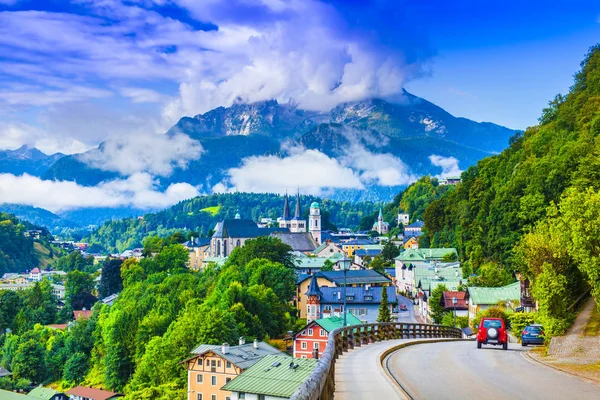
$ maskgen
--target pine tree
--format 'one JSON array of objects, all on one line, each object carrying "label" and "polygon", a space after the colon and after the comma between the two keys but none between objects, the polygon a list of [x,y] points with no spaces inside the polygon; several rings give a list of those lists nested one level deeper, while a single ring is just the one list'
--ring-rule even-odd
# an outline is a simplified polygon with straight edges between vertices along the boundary
[{"label": "pine tree", "polygon": [[390,322],[391,320],[391,315],[388,302],[387,287],[382,287],[382,295],[377,322]]}]

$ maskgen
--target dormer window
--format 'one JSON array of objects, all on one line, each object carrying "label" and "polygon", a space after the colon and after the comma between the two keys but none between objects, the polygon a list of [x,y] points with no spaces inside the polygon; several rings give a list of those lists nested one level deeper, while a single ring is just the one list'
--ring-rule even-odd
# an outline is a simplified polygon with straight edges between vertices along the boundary
[{"label": "dormer window", "polygon": [[354,295],[347,295],[346,298],[346,300],[354,300]]},{"label": "dormer window", "polygon": [[365,296],[364,299],[366,301],[371,301],[373,300],[373,296],[369,295],[370,296]]}]

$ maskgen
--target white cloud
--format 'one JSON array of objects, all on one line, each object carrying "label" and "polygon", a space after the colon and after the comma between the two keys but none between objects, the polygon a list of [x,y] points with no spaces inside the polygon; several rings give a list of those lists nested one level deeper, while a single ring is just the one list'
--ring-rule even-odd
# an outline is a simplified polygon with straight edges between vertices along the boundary
[{"label": "white cloud", "polygon": [[363,186],[358,175],[351,169],[340,164],[340,162],[316,150],[297,151],[288,157],[267,156],[251,157],[244,160],[242,166],[238,168],[233,168],[228,171],[229,177],[228,182],[223,182],[213,187],[213,191],[218,192],[231,191],[254,192],[268,192],[283,193],[287,190],[294,190],[298,187],[303,193],[314,194],[321,194],[331,189],[348,188],[362,189]]},{"label": "white cloud", "polygon": [[159,93],[153,90],[145,88],[125,87],[120,90],[121,94],[126,97],[131,98],[134,103],[154,103],[162,101],[162,95]]},{"label": "white cloud", "polygon": [[87,151],[90,147],[73,138],[51,136],[44,130],[27,124],[16,122],[0,124],[0,149],[15,149],[25,145],[37,148],[47,154],[53,154],[58,152],[71,153]]},{"label": "white cloud", "polygon": [[436,176],[439,178],[445,178],[449,176],[461,176],[462,172],[458,165],[459,161],[454,157],[445,157],[437,155],[430,155],[429,159],[433,165],[442,168],[442,173]]},{"label": "white cloud", "polygon": [[185,168],[190,161],[199,158],[203,151],[201,144],[185,135],[177,135],[170,137],[163,135],[154,134],[148,135],[125,136],[120,138],[114,138],[104,142],[100,148],[82,154],[79,158],[91,167],[109,171],[114,171],[126,176],[141,172],[148,172],[153,175],[164,176],[169,176],[176,167]]},{"label": "white cloud", "polygon": [[376,184],[382,186],[397,186],[406,185],[415,181],[418,178],[410,172],[409,167],[398,158],[390,154],[371,153],[364,147],[357,145],[353,145],[350,149],[345,157],[346,163],[356,170],[360,171],[361,180],[366,184]]},{"label": "white cloud", "polygon": [[81,186],[73,182],[43,180],[29,175],[16,176],[11,174],[0,174],[0,198],[2,203],[15,203],[36,206],[55,212],[63,210],[83,208],[130,206],[140,208],[165,208],[185,199],[194,197],[199,194],[197,189],[186,183],[178,183],[172,184],[163,192],[158,191],[153,179],[149,174],[141,173],[132,176],[125,180],[115,180],[106,182],[94,187]]},{"label": "white cloud", "polygon": [[384,154],[372,153],[362,146],[354,143],[344,156],[338,159],[330,157],[317,150],[308,150],[300,148],[291,148],[281,149],[290,153],[286,157],[270,156],[258,156],[245,159],[240,167],[227,170],[228,178],[212,188],[214,192],[243,191],[283,193],[287,190],[298,188],[305,193],[317,195],[327,193],[334,189],[364,189],[366,185],[397,186],[406,185],[418,179],[400,159],[390,154]]}]

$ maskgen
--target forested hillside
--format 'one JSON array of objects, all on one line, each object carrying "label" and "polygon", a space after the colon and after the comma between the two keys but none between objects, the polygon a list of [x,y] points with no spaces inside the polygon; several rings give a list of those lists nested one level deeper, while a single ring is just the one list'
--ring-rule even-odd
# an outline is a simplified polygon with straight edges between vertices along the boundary
[{"label": "forested hillside", "polygon": [[497,266],[509,272],[520,271],[533,281],[533,290],[542,311],[560,323],[566,319],[566,307],[585,290],[586,284],[592,285],[596,299],[600,299],[600,243],[600,214],[598,206],[600,181],[600,46],[595,46],[587,53],[568,95],[557,95],[543,111],[538,125],[511,139],[510,147],[499,155],[484,159],[463,173],[461,186],[430,205],[424,213],[424,219],[432,246],[452,246],[457,248],[468,272],[483,273],[494,270],[489,265]]},{"label": "forested hillside", "polygon": [[[249,218],[257,221],[261,218],[276,218],[281,216],[283,208],[283,196],[272,194],[240,193],[204,195],[203,196],[181,202],[166,210],[146,215],[142,218],[129,218],[107,222],[85,239],[95,245],[93,250],[116,252],[141,246],[145,237],[153,235],[166,236],[177,230],[187,229],[193,231],[195,235],[203,236],[208,235],[217,222],[225,218],[233,218],[238,211],[243,218]],[[324,228],[346,227],[356,228],[364,216],[372,214],[378,207],[372,203],[360,203],[340,202],[303,195],[301,199],[303,217],[308,218],[309,205],[314,201],[320,202]],[[290,206],[295,208],[295,198],[290,198]]]},{"label": "forested hillside", "polygon": [[[45,259],[52,258],[49,243],[51,236],[45,228],[37,227],[28,222],[19,220],[15,216],[5,213],[0,213],[0,276],[7,272],[19,272],[29,270],[40,265],[40,259]],[[32,238],[28,238],[24,236],[24,231],[33,229],[37,229],[42,230],[42,235],[38,247],[34,246],[34,242]]]}]

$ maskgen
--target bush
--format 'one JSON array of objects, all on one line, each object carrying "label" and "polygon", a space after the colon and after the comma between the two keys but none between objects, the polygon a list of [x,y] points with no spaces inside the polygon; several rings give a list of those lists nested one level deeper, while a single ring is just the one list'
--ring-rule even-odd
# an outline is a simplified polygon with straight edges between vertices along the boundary
[{"label": "bush", "polygon": [[[454,317],[452,312],[448,312],[444,314],[442,318],[441,325],[446,326],[454,326]],[[457,316],[456,319],[456,326],[459,328],[466,328],[468,325],[468,317],[466,316]]]},{"label": "bush", "polygon": [[477,313],[476,317],[471,321],[471,327],[475,328],[475,325],[479,324],[482,318],[502,318],[504,321],[506,326],[510,328],[510,323],[509,316],[506,311],[501,308],[497,306],[493,306],[489,308],[481,311]]},{"label": "bush", "polygon": [[509,316],[511,327],[511,331],[514,336],[520,341],[521,333],[526,326],[535,323],[539,316],[535,313],[528,313],[518,312],[520,313],[515,313]]}]

